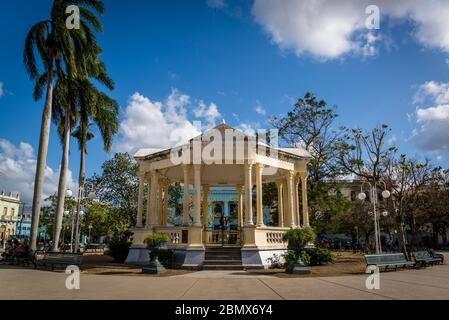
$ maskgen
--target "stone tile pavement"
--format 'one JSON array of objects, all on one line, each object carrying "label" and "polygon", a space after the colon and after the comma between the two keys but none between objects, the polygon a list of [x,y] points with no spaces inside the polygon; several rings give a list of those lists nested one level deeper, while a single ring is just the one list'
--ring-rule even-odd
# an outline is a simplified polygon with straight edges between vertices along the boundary
[{"label": "stone tile pavement", "polygon": [[381,273],[380,290],[368,290],[365,286],[366,275],[331,277],[283,278],[271,276],[247,273],[243,271],[203,271],[168,277],[158,277],[143,275],[104,275],[81,273],[80,290],[67,290],[65,286],[66,275],[63,271],[55,272],[0,266],[0,299],[160,299],[181,300],[185,299],[226,300],[255,299],[255,300],[270,299],[449,299],[449,264],[419,269]]}]

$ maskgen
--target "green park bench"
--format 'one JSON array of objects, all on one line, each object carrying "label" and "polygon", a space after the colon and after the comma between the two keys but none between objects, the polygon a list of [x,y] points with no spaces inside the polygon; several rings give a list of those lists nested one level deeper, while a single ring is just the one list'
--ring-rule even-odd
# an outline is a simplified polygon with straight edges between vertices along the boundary
[{"label": "green park bench", "polygon": [[433,257],[428,251],[422,250],[424,251],[413,251],[412,253],[414,260],[418,263],[422,265],[429,265],[440,264],[442,261],[442,259],[438,257]]},{"label": "green park bench", "polygon": [[45,267],[50,266],[53,271],[55,266],[59,266],[66,267],[70,265],[75,265],[79,267],[82,265],[83,255],[78,253],[51,252],[46,252],[44,253],[40,252],[36,252],[33,261],[34,267],[43,266]]},{"label": "green park bench", "polygon": [[366,262],[367,266],[374,265],[380,268],[385,267],[385,271],[390,267],[394,267],[395,271],[399,267],[404,268],[408,266],[414,266],[416,262],[407,261],[403,253],[392,253],[390,254],[376,254],[364,255]]}]

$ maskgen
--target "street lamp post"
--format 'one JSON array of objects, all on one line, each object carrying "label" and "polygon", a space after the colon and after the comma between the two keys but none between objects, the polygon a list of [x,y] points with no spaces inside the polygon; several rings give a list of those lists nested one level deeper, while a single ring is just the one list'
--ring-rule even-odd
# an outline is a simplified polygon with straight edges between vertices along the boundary
[{"label": "street lamp post", "polygon": [[89,232],[89,243],[91,243],[91,231],[93,227],[91,224],[88,226]]},{"label": "street lamp post", "polygon": [[[390,197],[390,192],[386,189],[386,184],[382,179],[373,183],[366,181],[362,183],[361,187],[361,191],[358,196],[359,200],[363,201],[366,199],[366,195],[363,191],[363,187],[366,183],[369,187],[370,195],[370,201],[373,206],[374,227],[375,237],[376,254],[381,254],[382,252],[380,234],[380,227],[379,218],[377,214],[377,188],[378,184],[383,184],[384,189],[382,192],[382,196],[385,200]],[[385,216],[385,212],[381,213]]]},{"label": "street lamp post", "polygon": [[87,188],[88,194],[86,198],[85,195],[85,186],[81,184],[78,188],[78,192],[77,207],[75,222],[75,252],[79,252],[80,240],[80,218],[84,213],[82,206],[83,208],[83,200],[87,198],[95,201],[96,195],[93,190],[93,186],[91,185],[86,185],[86,190]]}]

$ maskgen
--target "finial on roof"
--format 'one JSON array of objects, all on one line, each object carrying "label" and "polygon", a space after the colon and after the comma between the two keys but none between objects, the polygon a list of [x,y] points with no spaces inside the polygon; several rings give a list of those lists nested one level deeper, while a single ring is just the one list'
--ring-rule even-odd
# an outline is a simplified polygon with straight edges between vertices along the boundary
[{"label": "finial on roof", "polygon": [[226,124],[225,120],[226,119],[222,118],[222,124]]}]

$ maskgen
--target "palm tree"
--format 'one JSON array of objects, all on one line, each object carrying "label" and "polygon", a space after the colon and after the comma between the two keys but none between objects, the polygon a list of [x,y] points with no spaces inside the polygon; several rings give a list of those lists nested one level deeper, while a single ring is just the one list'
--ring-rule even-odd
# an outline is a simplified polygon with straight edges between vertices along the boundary
[{"label": "palm tree", "polygon": [[[24,58],[23,57],[25,68],[31,79],[35,81],[34,99],[39,100],[46,89],[45,103],[42,117],[33,197],[31,239],[31,250],[36,250],[40,210],[43,187],[52,112],[53,84],[55,76],[54,71],[64,65],[74,70],[75,59],[74,50],[81,51],[85,48],[98,48],[90,25],[97,31],[102,31],[101,24],[95,15],[87,8],[91,8],[100,14],[104,12],[104,7],[102,1],[96,0],[54,0],[49,20],[44,20],[37,23],[30,29],[25,39]],[[65,10],[68,5],[78,5],[80,12],[80,29],[68,30],[65,25],[66,15]],[[37,53],[45,72],[39,72],[35,53]],[[83,61],[83,56],[76,60]]]},{"label": "palm tree", "polygon": [[[111,90],[114,88],[113,80],[107,75],[105,65],[97,59],[96,54],[100,52],[99,50],[84,60],[85,64],[83,66],[86,73],[77,73],[77,78],[71,79],[63,74],[59,77],[54,94],[54,98],[55,106],[53,115],[54,120],[58,127],[63,149],[60,175],[59,179],[55,229],[54,236],[53,250],[57,252],[62,224],[62,220],[64,209],[64,200],[66,181],[66,173],[68,169],[68,158],[70,134],[79,117],[79,130],[75,133],[80,137],[79,144],[81,149],[80,176],[79,186],[82,186],[84,182],[84,168],[86,144],[90,136],[88,129],[90,118],[97,125],[103,138],[105,150],[109,151],[112,137],[118,130],[118,104],[104,93],[98,90],[91,82],[91,77]],[[80,208],[78,206],[76,221],[76,225],[78,225]],[[81,198],[79,193],[78,201]]]},{"label": "palm tree", "polygon": [[[80,97],[79,124],[77,130],[72,134],[78,141],[78,145],[80,153],[80,163],[78,179],[78,201],[75,222],[76,229],[75,234],[75,249],[77,252],[79,245],[79,214],[81,210],[81,199],[83,198],[85,173],[85,159],[87,152],[87,142],[93,138],[94,134],[89,131],[89,127],[94,124],[98,127],[103,141],[103,147],[106,152],[110,150],[112,138],[118,131],[118,116],[119,108],[117,102],[95,88],[89,80],[85,80],[79,93]],[[101,83],[105,85],[108,89],[113,90],[115,85],[106,73],[105,68],[102,66],[99,73],[94,77]]]}]

